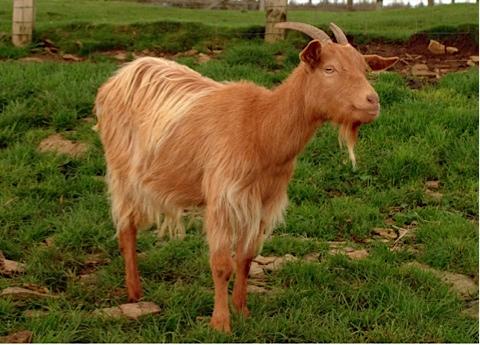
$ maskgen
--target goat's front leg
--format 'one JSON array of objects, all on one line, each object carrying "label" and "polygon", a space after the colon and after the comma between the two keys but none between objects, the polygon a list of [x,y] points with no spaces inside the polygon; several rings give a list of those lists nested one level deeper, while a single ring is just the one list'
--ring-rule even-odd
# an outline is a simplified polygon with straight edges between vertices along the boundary
[{"label": "goat's front leg", "polygon": [[263,224],[261,224],[257,238],[254,243],[249,244],[245,243],[245,234],[241,237],[237,243],[236,256],[236,274],[232,297],[232,301],[235,309],[246,317],[248,317],[250,313],[247,304],[247,298],[248,278],[252,260],[254,259],[262,242],[264,234],[263,233],[264,229]]},{"label": "goat's front leg", "polygon": [[207,211],[207,234],[210,251],[210,263],[212,275],[214,283],[215,292],[214,309],[211,320],[211,326],[216,330],[228,333],[231,333],[230,323],[230,319],[228,303],[228,283],[233,271],[233,265],[231,253],[231,238],[229,229],[222,228],[216,216]]},{"label": "goat's front leg", "polygon": [[136,249],[136,242],[137,228],[131,224],[130,226],[120,229],[118,237],[119,246],[124,259],[125,271],[125,280],[127,288],[128,298],[128,302],[137,302],[141,298],[142,292],[140,281],[140,278],[137,266]]}]

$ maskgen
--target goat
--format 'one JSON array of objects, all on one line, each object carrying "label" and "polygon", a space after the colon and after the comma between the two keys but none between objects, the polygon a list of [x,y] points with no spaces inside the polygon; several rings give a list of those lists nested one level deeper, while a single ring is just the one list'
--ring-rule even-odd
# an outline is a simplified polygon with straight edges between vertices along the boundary
[{"label": "goat", "polygon": [[215,289],[215,297],[211,325],[216,330],[230,332],[230,318],[228,304],[228,282],[236,266],[236,274],[233,291],[233,305],[237,311],[247,316],[247,282],[251,261],[261,249],[264,240],[281,220],[287,205],[287,186],[294,170],[296,158],[319,126],[328,121],[340,125],[339,136],[346,142],[353,164],[356,160],[353,151],[360,125],[373,121],[380,112],[379,97],[365,77],[368,69],[383,70],[395,63],[399,58],[385,58],[375,55],[363,56],[350,45],[341,29],[330,24],[338,43],[333,42],[322,30],[307,24],[286,22],[279,27],[302,31],[313,38],[300,54],[300,64],[282,84],[271,91],[246,81],[222,83],[209,79],[186,67],[165,59],[148,57],[138,59],[124,66],[99,89],[95,105],[99,132],[106,156],[107,180],[120,249],[124,258],[128,299],[136,302],[142,295],[136,260],[136,240],[137,230],[150,224],[163,222],[161,230],[183,238],[182,214],[195,206],[204,209],[204,226],[209,247],[210,263]]}]

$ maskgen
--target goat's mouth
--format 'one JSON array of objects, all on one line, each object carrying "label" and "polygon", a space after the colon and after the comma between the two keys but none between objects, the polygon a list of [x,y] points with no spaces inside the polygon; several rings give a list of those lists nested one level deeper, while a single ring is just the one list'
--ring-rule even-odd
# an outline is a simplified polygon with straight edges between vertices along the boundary
[{"label": "goat's mouth", "polygon": [[380,105],[375,105],[377,106],[367,107],[361,107],[353,106],[353,110],[358,114],[359,114],[363,123],[368,123],[373,121],[379,116],[380,112]]}]

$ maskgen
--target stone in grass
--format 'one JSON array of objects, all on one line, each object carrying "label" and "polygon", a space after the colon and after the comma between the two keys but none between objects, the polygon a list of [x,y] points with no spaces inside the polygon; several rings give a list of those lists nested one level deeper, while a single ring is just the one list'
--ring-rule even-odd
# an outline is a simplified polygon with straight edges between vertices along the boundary
[{"label": "stone in grass", "polygon": [[102,315],[113,318],[125,317],[136,320],[142,316],[158,314],[161,311],[159,306],[154,303],[150,302],[139,302],[137,303],[129,303],[121,305],[117,307],[99,309],[94,311],[94,314]]},{"label": "stone in grass", "polygon": [[397,234],[396,233],[393,229],[385,228],[373,228],[373,230],[372,231],[377,235],[381,237],[389,240],[393,240],[397,238]]},{"label": "stone in grass", "polygon": [[479,317],[479,302],[477,298],[476,300],[472,301],[468,307],[466,309],[462,310],[462,314],[466,315],[466,316],[474,319],[478,319]]},{"label": "stone in grass", "polygon": [[18,301],[31,299],[48,298],[56,298],[57,296],[32,290],[27,288],[17,287],[10,287],[3,289],[0,293],[0,297],[7,298]]},{"label": "stone in grass", "polygon": [[346,254],[350,259],[357,260],[363,259],[367,257],[368,257],[369,254],[367,250],[365,249],[362,249],[358,250],[354,250],[346,253]]},{"label": "stone in grass", "polygon": [[430,180],[432,181],[428,181],[425,183],[425,187],[428,189],[435,190],[439,189],[440,185],[440,181],[436,180]]},{"label": "stone in grass", "polygon": [[6,259],[1,251],[0,252],[0,274],[6,276],[11,276],[16,274],[20,274],[25,272],[25,265],[21,263],[11,260]]},{"label": "stone in grass", "polygon": [[428,196],[435,201],[441,201],[443,197],[443,194],[439,192],[433,191],[429,189],[427,189],[425,193]]},{"label": "stone in grass", "polygon": [[0,343],[31,343],[33,334],[31,331],[26,330],[22,331],[21,331],[10,334],[6,336],[0,337]]}]

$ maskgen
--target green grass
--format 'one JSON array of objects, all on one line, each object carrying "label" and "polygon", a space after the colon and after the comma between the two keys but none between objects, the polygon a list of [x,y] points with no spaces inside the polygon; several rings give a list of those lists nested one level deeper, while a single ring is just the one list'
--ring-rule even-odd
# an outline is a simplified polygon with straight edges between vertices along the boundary
[{"label": "green grass", "polygon": [[[0,0],[0,33],[5,32],[0,37],[0,58],[18,58],[35,51],[45,38],[54,42],[61,52],[88,55],[96,52],[114,49],[164,51],[175,52],[188,50],[194,47],[201,50],[218,47],[222,48],[234,39],[263,39],[265,18],[264,13],[259,11],[211,10],[195,10],[164,7],[152,4],[123,1],[109,1],[81,0],[77,1],[49,0],[38,2],[34,41],[29,48],[14,48],[10,43],[12,0]],[[293,10],[289,11],[289,20],[311,23],[328,31],[328,23],[335,22],[343,28],[347,34],[354,36],[357,43],[364,42],[377,38],[388,40],[405,40],[415,33],[425,31],[434,36],[444,37],[455,32],[468,32],[478,43],[478,5],[459,4],[455,5],[413,9],[387,9],[380,11],[334,12]],[[290,36],[298,39],[301,35],[293,32]]]},{"label": "green grass", "polygon": [[[72,1],[58,0],[45,0],[37,3],[37,28],[41,31],[47,28],[57,27],[73,23],[110,24],[131,24],[140,22],[145,23],[163,21],[207,23],[214,26],[235,28],[249,26],[263,26],[265,21],[265,14],[259,11],[215,10],[199,10],[172,8],[164,7],[152,4],[120,1],[111,1],[81,0]],[[437,6],[433,8],[403,9],[386,9],[381,11],[337,12],[294,10],[289,10],[289,20],[300,21],[318,25],[326,25],[333,20],[350,32],[405,38],[414,33],[440,26],[457,26],[465,24],[474,24],[478,22],[478,5],[459,4],[452,6]],[[0,7],[0,31],[6,31],[10,28],[12,0],[0,0]]]},{"label": "green grass", "polygon": [[[151,230],[140,234],[138,248],[145,299],[159,304],[162,313],[138,321],[112,320],[90,314],[95,308],[115,306],[126,301],[123,280],[123,264],[114,236],[104,182],[105,166],[100,140],[91,129],[92,105],[97,89],[119,66],[97,53],[109,49],[176,51],[219,46],[225,50],[216,58],[200,65],[190,56],[178,60],[216,80],[251,80],[270,88],[281,82],[298,62],[298,53],[306,40],[295,35],[288,41],[266,46],[257,38],[264,16],[256,12],[214,11],[197,12],[126,2],[74,1],[39,1],[37,40],[43,36],[52,38],[65,51],[91,56],[86,62],[71,64],[0,61],[0,249],[7,258],[26,263],[27,273],[12,278],[0,277],[0,289],[29,283],[47,287],[57,299],[19,302],[0,298],[0,336],[25,328],[34,332],[33,342],[477,342],[479,322],[462,313],[466,303],[434,275],[403,264],[416,260],[441,270],[466,274],[478,282],[478,69],[448,75],[434,85],[412,91],[402,77],[390,72],[371,77],[382,100],[382,114],[376,122],[362,128],[357,149],[358,169],[353,172],[346,151],[339,148],[336,129],[328,124],[320,129],[299,158],[295,174],[289,186],[290,204],[285,222],[264,245],[262,255],[294,255],[300,258],[309,253],[321,253],[318,262],[295,261],[267,276],[268,294],[250,294],[248,303],[253,315],[246,321],[233,314],[233,334],[229,336],[213,332],[205,319],[213,310],[213,284],[210,276],[207,247],[203,238],[200,221],[191,222],[186,240],[159,240]],[[478,7],[465,5],[425,9],[354,13],[290,12],[292,19],[324,24],[332,19],[361,34],[360,18],[369,18],[368,35],[377,23],[385,38],[405,38],[417,29],[412,23],[420,23],[420,30],[433,28],[440,22],[457,31],[457,24],[477,24]],[[76,158],[37,151],[38,142],[55,132],[90,145],[86,155]],[[397,252],[378,241],[361,243],[372,238],[372,228],[391,226],[415,228],[416,236]],[[329,253],[327,241],[346,241],[350,246],[367,248],[370,256],[358,261]],[[0,30],[7,30],[11,2],[0,0]],[[5,40],[0,43],[1,56],[23,56],[30,51],[11,48]],[[425,181],[440,180],[440,200],[427,195]],[[84,262],[93,253],[107,261],[93,268]],[[47,311],[47,315],[31,318],[24,315],[27,310]],[[81,281],[80,276],[94,271],[94,281]],[[394,32],[394,18],[406,25]],[[219,27],[202,25],[206,21]]]}]

